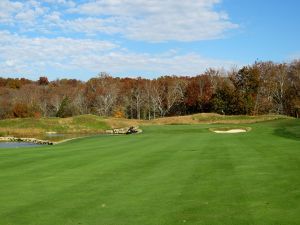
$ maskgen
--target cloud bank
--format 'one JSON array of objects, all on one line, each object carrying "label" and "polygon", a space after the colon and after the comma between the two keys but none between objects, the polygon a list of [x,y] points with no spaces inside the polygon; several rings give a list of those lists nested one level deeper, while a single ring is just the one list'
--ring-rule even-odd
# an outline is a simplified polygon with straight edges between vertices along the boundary
[{"label": "cloud bank", "polygon": [[168,0],[163,1],[155,0],[99,0],[83,1],[61,0],[30,0],[26,1],[16,0],[0,0],[0,75],[44,72],[49,72],[49,68],[54,68],[58,71],[65,72],[79,70],[91,73],[106,71],[113,73],[137,73],[142,72],[150,74],[198,74],[208,67],[232,66],[234,62],[208,58],[198,53],[192,52],[183,54],[172,49],[161,52],[151,53],[132,50],[126,45],[127,41],[145,43],[151,45],[158,43],[166,43],[171,41],[189,43],[222,38],[232,30],[238,28],[238,24],[232,23],[225,12],[216,10],[215,7],[220,4],[220,0],[188,0],[184,1]]}]

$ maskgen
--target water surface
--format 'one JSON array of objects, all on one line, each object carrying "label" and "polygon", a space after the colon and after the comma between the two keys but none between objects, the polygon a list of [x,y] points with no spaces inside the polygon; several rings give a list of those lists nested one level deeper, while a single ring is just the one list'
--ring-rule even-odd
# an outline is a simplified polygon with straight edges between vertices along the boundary
[{"label": "water surface", "polygon": [[0,142],[0,148],[12,148],[27,147],[33,147],[40,146],[39,144],[24,142]]}]

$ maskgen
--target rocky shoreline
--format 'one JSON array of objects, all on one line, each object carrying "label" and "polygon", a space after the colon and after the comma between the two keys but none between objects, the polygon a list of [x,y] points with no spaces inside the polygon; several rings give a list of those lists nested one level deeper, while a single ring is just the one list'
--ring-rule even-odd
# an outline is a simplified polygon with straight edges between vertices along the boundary
[{"label": "rocky shoreline", "polygon": [[134,127],[133,126],[129,127],[121,128],[109,130],[104,131],[108,134],[127,134],[125,135],[130,134],[141,133],[142,131],[142,130],[138,128],[140,127]]},{"label": "rocky shoreline", "polygon": [[[64,142],[73,139],[67,139],[62,141],[56,142],[51,141],[47,140],[42,140],[34,138],[27,138],[9,137],[0,137],[0,142],[24,142],[37,144],[42,145],[52,145]],[[137,127],[126,127],[124,128],[120,128],[116,129],[108,130],[105,131],[106,134],[113,134],[124,135],[131,134],[140,133],[143,131]]]},{"label": "rocky shoreline", "polygon": [[46,140],[41,140],[33,138],[25,138],[9,137],[0,137],[0,142],[24,142],[37,144],[44,145],[52,145],[56,143]]}]

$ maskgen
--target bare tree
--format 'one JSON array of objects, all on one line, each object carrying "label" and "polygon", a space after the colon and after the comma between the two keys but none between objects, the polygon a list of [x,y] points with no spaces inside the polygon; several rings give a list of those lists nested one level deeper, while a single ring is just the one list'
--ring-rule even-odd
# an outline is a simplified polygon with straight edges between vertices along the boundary
[{"label": "bare tree", "polygon": [[287,76],[288,72],[287,67],[285,64],[281,64],[277,66],[275,73],[274,81],[275,87],[273,90],[273,98],[276,104],[276,112],[280,114],[283,114],[284,110],[284,104],[286,88]]},{"label": "bare tree", "polygon": [[153,92],[152,97],[153,105],[158,108],[161,117],[163,117],[167,115],[170,111],[174,105],[183,101],[186,84],[187,83],[183,80],[177,79],[169,77],[163,77],[162,79],[156,80],[153,86]]},{"label": "bare tree", "polygon": [[111,116],[112,114],[113,108],[115,105],[118,95],[119,90],[118,85],[113,79],[112,77],[106,74],[101,74],[100,77],[99,77],[95,79],[95,83],[92,87],[92,91],[96,92],[95,93],[95,102],[96,109],[99,115],[106,116]]}]

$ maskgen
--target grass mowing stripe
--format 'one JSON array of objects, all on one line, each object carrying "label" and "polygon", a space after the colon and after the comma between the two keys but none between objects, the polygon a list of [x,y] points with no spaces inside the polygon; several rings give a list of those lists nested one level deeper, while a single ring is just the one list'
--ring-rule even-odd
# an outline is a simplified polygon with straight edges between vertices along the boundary
[{"label": "grass mowing stripe", "polygon": [[[280,120],[248,125],[252,127],[251,132],[240,134],[216,134],[209,131],[209,127],[220,127],[229,125],[208,125],[144,126],[144,134],[129,136],[101,136],[75,140],[49,148],[18,150],[0,152],[0,225],[41,225],[55,224],[62,225],[87,224],[104,225],[160,225],[177,225],[181,224],[214,225],[250,224],[261,225],[286,224],[295,225],[300,223],[299,211],[300,203],[299,177],[300,171],[299,164],[300,154],[298,147],[297,130],[300,126],[299,120]],[[275,131],[284,125],[293,139]],[[1,156],[5,156],[5,160],[1,161]]]},{"label": "grass mowing stripe", "polygon": [[[235,177],[233,164],[230,155],[229,156],[227,146],[216,146],[212,147],[212,143],[216,143],[216,140],[212,136],[208,138],[211,140],[203,147],[204,151],[201,155],[205,155],[207,160],[203,164],[199,164],[194,177],[191,177],[191,181],[187,183],[187,190],[183,191],[188,199],[195,200],[187,202],[185,210],[179,209],[178,214],[182,216],[182,221],[190,222],[187,224],[195,224],[207,220],[212,224],[221,224],[224,222],[224,218],[227,217],[230,223],[230,217],[235,216],[235,220],[240,223],[245,221],[238,220],[238,216],[244,215],[247,219],[247,221],[251,221],[251,215],[249,215],[247,208],[242,200],[245,196],[241,187],[239,180]],[[168,224],[175,224],[175,221],[172,221]],[[199,218],[198,214],[202,214],[202,218]],[[229,187],[233,187],[230,189],[223,187]],[[222,207],[222,211],[218,210]],[[199,190],[197,191],[190,191],[192,190]],[[176,224],[181,224],[177,222]]]},{"label": "grass mowing stripe", "polygon": [[[295,171],[287,171],[282,168],[277,167],[288,162],[289,167],[294,164],[290,159],[282,159],[291,154],[284,150],[283,146],[288,146],[285,142],[289,140],[278,138],[271,138],[262,134],[262,137],[254,139],[252,135],[243,138],[243,141],[238,145],[244,155],[237,157],[238,153],[236,148],[232,147],[232,154],[235,160],[236,168],[239,178],[243,183],[249,197],[248,201],[253,215],[258,224],[283,224],[288,221],[288,225],[296,219],[289,216],[291,216],[288,211],[283,210],[282,206],[283,202],[287,201],[292,204],[298,201],[293,197],[286,198],[285,193],[288,193],[291,186],[299,185],[299,181],[293,184],[289,181],[294,180],[285,176],[288,174],[294,176],[299,176],[299,168]],[[288,180],[287,185],[283,184],[286,179]],[[277,209],[279,203],[281,210]],[[285,217],[289,214],[288,218]],[[267,146],[266,143],[270,143]],[[293,145],[294,143],[289,143]]]},{"label": "grass mowing stripe", "polygon": [[[78,186],[80,186],[80,188],[83,184],[76,184],[76,185],[75,187],[73,184],[70,188],[77,190],[76,186]],[[138,155],[138,158],[141,158],[142,157],[148,161],[149,161],[149,157],[144,157],[140,155]],[[70,193],[69,191],[71,190],[62,190],[62,192]],[[86,180],[84,180],[84,184],[87,184],[90,183]],[[23,207],[25,208],[32,208],[32,206],[30,207],[27,205]],[[122,162],[125,160],[123,159],[119,160],[116,161],[118,162]],[[115,167],[117,166],[113,166],[114,170],[118,170],[119,169]],[[7,215],[7,216],[12,215],[16,212],[12,212],[12,213]],[[145,151],[144,153],[148,155],[149,155],[149,152]],[[134,165],[134,161],[133,163],[129,163],[128,165]],[[60,183],[61,183],[58,179],[57,183]],[[112,187],[108,187],[109,190]],[[16,210],[19,211],[20,211],[20,209]],[[108,174],[109,176],[112,174]],[[109,181],[103,180],[107,182]],[[56,193],[54,194],[58,194],[60,193]],[[105,171],[104,174],[106,174]],[[89,172],[88,170],[87,172]],[[131,159],[132,161],[132,158]],[[112,163],[113,165],[113,162]],[[144,165],[144,162],[143,163]],[[132,171],[131,172],[132,174]],[[117,186],[118,188],[118,185]]]}]

